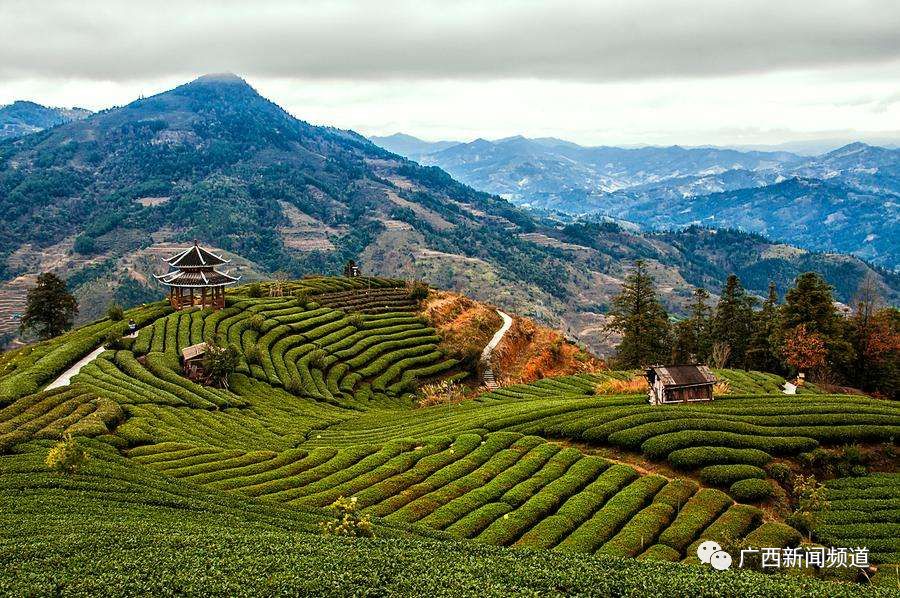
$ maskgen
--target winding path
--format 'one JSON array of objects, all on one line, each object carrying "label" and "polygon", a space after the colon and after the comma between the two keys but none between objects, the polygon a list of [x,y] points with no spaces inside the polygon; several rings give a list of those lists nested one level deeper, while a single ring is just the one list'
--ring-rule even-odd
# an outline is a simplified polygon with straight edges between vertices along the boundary
[{"label": "winding path", "polygon": [[[101,345],[85,356],[68,369],[56,379],[45,387],[44,390],[49,390],[70,384],[72,378],[79,373],[83,367],[95,359],[106,350],[103,343]],[[138,331],[125,336],[127,338],[133,338],[137,336]]]},{"label": "winding path", "polygon": [[493,350],[497,347],[511,326],[513,321],[509,315],[499,310],[496,310],[502,319],[503,323],[486,346],[481,355],[481,361],[484,365],[482,379],[485,386],[490,390],[494,390],[500,386],[496,379],[490,363]]}]

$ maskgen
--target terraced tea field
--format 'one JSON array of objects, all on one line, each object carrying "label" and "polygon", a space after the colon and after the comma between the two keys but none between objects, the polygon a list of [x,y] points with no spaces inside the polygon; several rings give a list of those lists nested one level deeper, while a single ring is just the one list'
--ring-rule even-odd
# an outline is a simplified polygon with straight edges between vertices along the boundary
[{"label": "terraced tea field", "polygon": [[[134,482],[109,486],[136,503],[151,501],[171,483],[180,494],[227,497],[228,503],[263,513],[302,513],[314,519],[339,496],[353,496],[383,534],[411,534],[517,548],[539,548],[561,553],[638,558],[642,561],[696,561],[694,550],[701,540],[739,541],[756,546],[794,546],[801,534],[774,517],[770,464],[795,462],[799,455],[821,446],[893,444],[900,431],[900,405],[859,396],[825,394],[810,386],[794,397],[779,394],[780,377],[752,372],[720,371],[733,392],[706,404],[650,406],[644,395],[598,395],[597,388],[610,380],[630,380],[636,372],[598,372],[504,387],[460,403],[414,409],[414,394],[423,381],[470,376],[443,350],[441,339],[420,315],[407,290],[394,280],[333,278],[305,280],[284,284],[282,296],[249,297],[249,285],[229,294],[225,309],[172,311],[159,303],[130,311],[142,330],[83,367],[70,385],[44,392],[40,389],[124,324],[104,320],[0,360],[0,453],[20,478],[6,478],[7,490],[27,479],[28,464],[65,433],[81,436],[99,460]],[[869,545],[874,562],[898,561],[899,493],[895,475],[873,475],[829,482],[832,507],[814,533],[819,540],[837,545]],[[238,348],[242,359],[226,390],[200,386],[181,375],[180,350],[215,336]]]}]

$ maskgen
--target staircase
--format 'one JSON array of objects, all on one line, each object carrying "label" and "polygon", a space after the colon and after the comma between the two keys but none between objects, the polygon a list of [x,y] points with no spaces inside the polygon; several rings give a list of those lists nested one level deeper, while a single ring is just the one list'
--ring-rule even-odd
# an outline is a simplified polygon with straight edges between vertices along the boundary
[{"label": "staircase", "polygon": [[500,388],[500,384],[496,380],[492,369],[489,363],[485,365],[482,377],[484,385],[489,391],[492,391]]}]

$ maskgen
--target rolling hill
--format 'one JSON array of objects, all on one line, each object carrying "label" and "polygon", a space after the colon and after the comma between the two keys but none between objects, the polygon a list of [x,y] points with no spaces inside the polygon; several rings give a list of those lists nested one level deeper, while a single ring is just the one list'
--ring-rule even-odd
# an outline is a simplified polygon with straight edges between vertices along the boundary
[{"label": "rolling hill", "polygon": [[36,132],[74,120],[85,118],[92,113],[88,110],[80,108],[56,108],[46,107],[30,101],[16,101],[11,104],[0,107],[0,139],[25,135]]},{"label": "rolling hill", "polygon": [[[900,427],[900,410],[889,401],[825,393],[810,384],[792,398],[780,394],[781,377],[757,372],[716,371],[730,389],[711,403],[653,407],[630,385],[635,373],[601,370],[507,386],[491,392],[470,388],[467,401],[416,407],[423,384],[439,380],[472,381],[473,371],[453,355],[428,318],[433,299],[416,305],[401,280],[314,278],[287,282],[284,295],[253,297],[251,284],[229,291],[224,310],[173,310],[162,302],[129,310],[141,329],[83,365],[68,385],[45,390],[48,383],[127,324],[103,319],[55,339],[0,356],[0,539],[8,556],[0,566],[0,590],[8,593],[141,594],[164,587],[184,593],[351,593],[349,589],[486,595],[525,592],[572,594],[599,591],[640,595],[649,588],[681,594],[708,582],[719,596],[856,595],[863,590],[799,576],[759,576],[749,571],[714,573],[697,565],[696,546],[708,539],[764,547],[797,547],[803,536],[781,520],[784,473],[804,472],[810,450],[838,454],[848,441],[887,456]],[[898,475],[889,471],[830,481],[836,505],[812,532],[821,541],[839,546],[868,546],[892,584],[890,564],[900,560],[895,534]],[[178,357],[183,347],[216,336],[238,348],[239,362],[227,388],[206,387],[184,377]],[[330,515],[323,509],[340,497],[355,497],[359,509],[372,517],[376,540],[321,537],[317,525]],[[43,463],[49,448],[68,433],[91,457],[75,474],[49,473]],[[152,553],[153,567],[137,566]]]},{"label": "rolling hill", "polygon": [[[642,234],[610,225],[579,224],[566,228],[557,221],[539,219],[502,199],[464,186],[436,167],[425,167],[384,150],[354,132],[312,125],[292,117],[235,75],[208,75],[169,91],[26,136],[0,142],[0,266],[1,291],[17,289],[17,278],[47,270],[64,274],[81,302],[83,322],[101,315],[110,301],[131,305],[159,298],[161,289],[148,282],[161,263],[159,257],[186,240],[197,239],[233,258],[237,272],[249,280],[280,270],[296,275],[339,272],[345,260],[355,259],[367,274],[424,279],[439,287],[459,291],[564,330],[598,350],[604,350],[603,314],[631,262],[638,257],[650,261],[671,310],[681,311],[694,283],[707,285],[715,293],[731,270],[753,271],[751,290],[764,294],[769,277],[785,290],[799,271],[810,269],[825,273],[841,300],[848,301],[871,267],[856,258],[811,253],[739,233],[717,236],[698,228],[671,235]],[[874,272],[889,299],[895,300],[900,281],[888,272]],[[753,157],[753,164],[777,159],[766,153]],[[683,159],[705,164],[703,157],[690,153]]]}]

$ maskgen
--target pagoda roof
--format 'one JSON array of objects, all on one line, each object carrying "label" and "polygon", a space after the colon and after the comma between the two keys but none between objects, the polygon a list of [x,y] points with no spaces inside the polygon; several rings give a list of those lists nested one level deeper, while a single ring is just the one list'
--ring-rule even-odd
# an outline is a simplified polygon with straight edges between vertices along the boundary
[{"label": "pagoda roof", "polygon": [[230,261],[198,245],[196,241],[194,245],[165,260],[170,266],[178,268],[203,267],[212,267],[228,263]]},{"label": "pagoda roof", "polygon": [[180,270],[172,271],[162,275],[155,275],[155,278],[167,286],[180,287],[195,287],[193,288],[222,286],[234,283],[238,281],[240,277],[235,277],[211,268],[211,270],[206,270],[188,271]]}]

